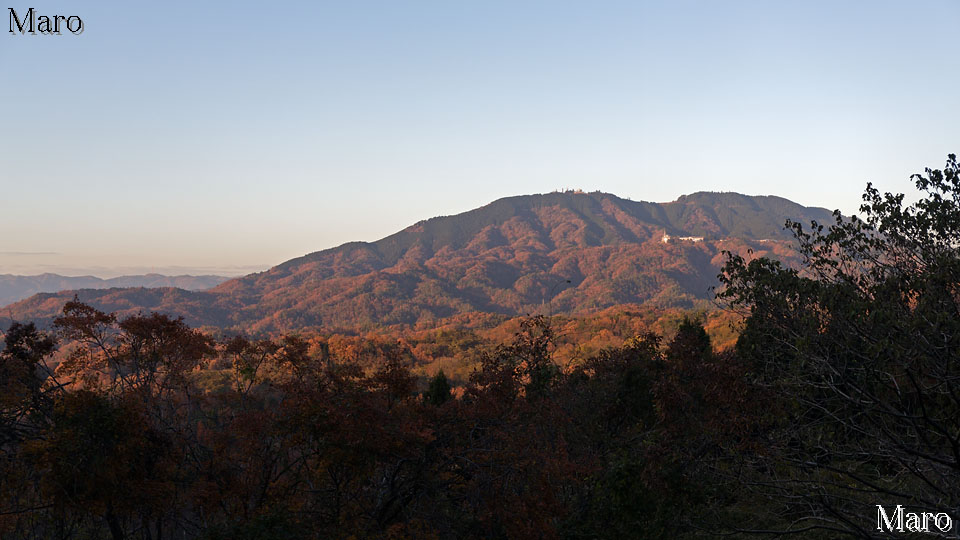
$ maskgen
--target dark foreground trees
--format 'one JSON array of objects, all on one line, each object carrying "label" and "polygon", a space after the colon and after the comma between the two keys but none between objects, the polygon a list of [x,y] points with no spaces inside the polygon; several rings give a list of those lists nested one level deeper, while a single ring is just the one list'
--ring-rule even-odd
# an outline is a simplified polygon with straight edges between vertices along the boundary
[{"label": "dark foreground trees", "polygon": [[238,337],[219,344],[175,319],[155,314],[120,319],[72,301],[54,326],[67,347],[56,370],[49,369],[55,342],[32,326],[14,325],[7,334],[0,360],[2,383],[0,461],[0,535],[4,538],[268,539],[273,538],[607,538],[675,536],[693,530],[689,513],[709,496],[698,476],[698,457],[717,454],[724,431],[721,411],[735,401],[737,374],[712,351],[701,326],[686,321],[668,347],[656,335],[642,336],[562,370],[552,359],[553,331],[542,317],[525,320],[513,342],[485,353],[471,381],[454,395],[444,375],[420,382],[410,371],[411,354],[400,345],[375,358],[340,359],[295,337],[256,341]]},{"label": "dark foreground trees", "polygon": [[748,314],[737,348],[737,355],[750,366],[756,385],[776,396],[762,424],[758,452],[743,453],[739,477],[734,478],[755,500],[772,501],[741,528],[809,532],[814,536],[848,534],[864,537],[886,537],[877,527],[878,504],[892,512],[898,503],[915,512],[947,513],[955,524],[960,516],[960,231],[960,182],[956,157],[951,154],[945,168],[912,177],[923,196],[915,205],[905,206],[903,195],[882,194],[868,185],[861,210],[864,219],[837,217],[834,226],[792,224],[806,262],[802,269],[787,269],[775,262],[731,257],[722,276],[727,288],[719,295]]}]

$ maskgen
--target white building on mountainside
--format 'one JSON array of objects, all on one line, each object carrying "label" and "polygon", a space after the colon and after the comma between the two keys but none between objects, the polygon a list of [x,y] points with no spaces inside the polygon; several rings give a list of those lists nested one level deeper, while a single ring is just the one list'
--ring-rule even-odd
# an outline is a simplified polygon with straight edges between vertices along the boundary
[{"label": "white building on mountainside", "polygon": [[703,237],[695,237],[691,236],[681,237],[675,237],[668,234],[665,231],[661,240],[665,244],[673,242],[692,242],[694,243],[703,241]]}]

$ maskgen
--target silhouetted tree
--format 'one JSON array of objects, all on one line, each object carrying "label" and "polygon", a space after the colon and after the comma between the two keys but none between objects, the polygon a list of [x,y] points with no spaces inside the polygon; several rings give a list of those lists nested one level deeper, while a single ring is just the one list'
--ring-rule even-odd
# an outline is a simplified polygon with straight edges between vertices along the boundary
[{"label": "silhouetted tree", "polygon": [[451,389],[448,381],[442,369],[430,380],[426,394],[426,398],[431,404],[439,406],[448,401],[451,396]]},{"label": "silhouetted tree", "polygon": [[51,393],[59,388],[55,381],[50,379],[53,375],[46,363],[56,345],[53,339],[37,330],[34,324],[25,324],[13,323],[4,336],[4,348],[0,353],[0,452],[9,445],[23,439],[30,432],[42,427],[50,411],[52,403]]},{"label": "silhouetted tree", "polygon": [[790,531],[818,530],[867,537],[884,535],[876,527],[877,505],[903,504],[917,511],[946,512],[957,522],[960,505],[960,220],[960,181],[956,156],[950,155],[944,168],[911,177],[924,197],[907,207],[903,195],[882,194],[870,184],[863,195],[862,219],[836,214],[833,226],[790,224],[806,261],[801,269],[791,269],[769,260],[730,256],[721,278],[727,287],[719,296],[748,315],[736,352],[749,365],[757,385],[777,398],[769,404],[756,451],[743,456],[751,474],[740,478],[754,500],[773,500],[748,528]]}]

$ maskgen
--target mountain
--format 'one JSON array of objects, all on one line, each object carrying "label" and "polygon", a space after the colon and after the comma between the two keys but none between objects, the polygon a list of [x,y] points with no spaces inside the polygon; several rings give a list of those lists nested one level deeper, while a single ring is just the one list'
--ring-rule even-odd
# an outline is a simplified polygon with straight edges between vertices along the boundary
[{"label": "mountain", "polygon": [[65,276],[49,273],[29,276],[6,274],[0,274],[0,306],[12,303],[31,296],[37,293],[54,292],[72,289],[99,289],[141,287],[153,288],[160,287],[173,287],[189,290],[202,290],[211,288],[229,279],[227,277],[211,275],[193,276],[188,275],[170,276],[154,274],[122,276],[109,279],[103,279],[92,276]]},{"label": "mountain", "polygon": [[126,313],[155,310],[183,316],[190,325],[270,332],[308,328],[353,329],[395,325],[428,325],[447,317],[475,311],[511,315],[531,313],[584,313],[626,303],[641,303],[661,308],[709,306],[724,250],[773,256],[789,261],[796,257],[789,232],[783,229],[784,220],[831,222],[833,217],[826,209],[805,207],[779,197],[700,192],[666,203],[635,202],[604,193],[561,192],[504,198],[463,214],[427,219],[376,242],[353,242],[293,259],[269,270],[230,280],[208,291],[194,292],[174,288],[142,289],[82,290],[38,295],[5,308],[3,316],[48,322],[73,295],[104,310]]}]

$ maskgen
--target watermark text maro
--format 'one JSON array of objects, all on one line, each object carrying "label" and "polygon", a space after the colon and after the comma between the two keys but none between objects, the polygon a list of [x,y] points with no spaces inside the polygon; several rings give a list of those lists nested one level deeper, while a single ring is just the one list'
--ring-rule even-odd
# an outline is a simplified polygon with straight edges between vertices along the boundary
[{"label": "watermark text maro", "polygon": [[39,15],[31,6],[21,15],[13,8],[8,8],[9,28],[9,33],[14,35],[18,34],[23,35],[62,35],[64,31],[77,35],[81,34],[84,30],[84,23],[80,16],[74,15]]}]

